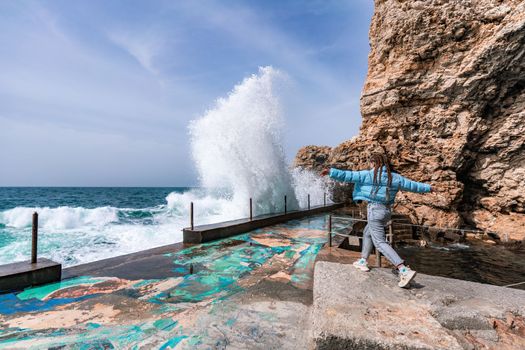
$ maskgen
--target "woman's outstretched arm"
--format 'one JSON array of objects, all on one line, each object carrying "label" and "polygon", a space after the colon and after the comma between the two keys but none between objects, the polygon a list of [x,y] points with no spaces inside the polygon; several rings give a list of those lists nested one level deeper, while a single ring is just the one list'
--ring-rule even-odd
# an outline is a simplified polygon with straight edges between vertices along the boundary
[{"label": "woman's outstretched arm", "polygon": [[355,171],[341,170],[334,168],[326,169],[320,175],[329,175],[333,179],[342,182],[361,183],[365,181],[365,178],[369,171]]},{"label": "woman's outstretched arm", "polygon": [[431,192],[432,188],[431,185],[425,183],[413,181],[400,175],[400,187],[402,190],[419,193],[426,193]]}]

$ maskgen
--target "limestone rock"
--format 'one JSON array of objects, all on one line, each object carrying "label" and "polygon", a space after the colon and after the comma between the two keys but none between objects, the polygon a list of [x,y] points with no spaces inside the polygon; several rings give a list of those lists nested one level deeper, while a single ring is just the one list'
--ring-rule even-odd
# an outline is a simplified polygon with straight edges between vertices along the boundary
[{"label": "limestone rock", "polygon": [[300,166],[309,168],[314,169],[320,171],[324,169],[324,165],[326,161],[327,161],[331,151],[331,147],[325,146],[307,146],[300,149],[296,156],[294,166]]},{"label": "limestone rock", "polygon": [[[396,0],[376,0],[369,36],[371,48],[367,78],[361,96],[362,125],[358,136],[332,149],[324,162],[315,162],[316,169],[329,165],[358,170],[367,167],[366,155],[371,149],[380,148],[389,155],[396,171],[408,177],[433,184],[437,193],[426,195],[405,193],[400,198],[397,210],[409,215],[417,222],[423,224],[453,226],[469,225],[519,239],[525,238],[525,2],[515,0],[491,0],[475,1],[453,0],[402,1]],[[296,164],[309,167],[308,163],[298,158]],[[326,156],[327,149],[323,148],[322,155]],[[312,152],[309,159],[317,159]]]}]

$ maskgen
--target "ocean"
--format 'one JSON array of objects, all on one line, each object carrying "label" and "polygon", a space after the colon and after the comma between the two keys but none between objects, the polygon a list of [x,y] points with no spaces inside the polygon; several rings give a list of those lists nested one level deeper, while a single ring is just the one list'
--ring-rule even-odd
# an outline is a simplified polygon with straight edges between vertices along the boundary
[{"label": "ocean", "polygon": [[[30,259],[31,245],[31,221],[33,212],[39,212],[39,239],[38,250],[39,256],[46,257],[70,266],[181,241],[182,237],[181,229],[189,224],[188,209],[182,207],[198,197],[199,190],[181,187],[171,188],[121,188],[109,187],[105,188],[61,187],[0,187],[0,264]],[[214,219],[211,211],[209,220]]]}]

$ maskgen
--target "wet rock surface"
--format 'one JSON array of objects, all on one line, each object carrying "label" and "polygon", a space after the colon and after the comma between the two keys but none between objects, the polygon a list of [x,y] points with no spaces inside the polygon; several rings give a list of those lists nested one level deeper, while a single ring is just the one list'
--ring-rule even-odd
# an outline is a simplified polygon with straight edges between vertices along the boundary
[{"label": "wet rock surface", "polygon": [[522,320],[525,313],[525,292],[517,290],[458,280],[418,274],[410,289],[397,288],[397,278],[387,269],[374,269],[368,273],[360,272],[350,265],[323,261],[316,262],[314,277],[314,300],[312,308],[312,335],[316,348],[321,349],[516,349],[525,347],[525,325]]},{"label": "wet rock surface", "polygon": [[388,153],[396,171],[413,179],[431,183],[437,192],[426,196],[402,192],[396,210],[409,215],[416,222],[429,225],[455,227],[467,224],[485,230],[497,232],[503,238],[525,239],[525,233],[525,79],[525,3],[516,0],[490,1],[436,0],[418,1],[377,0],[369,34],[371,47],[367,79],[361,95],[362,126],[358,136],[334,148],[310,146],[300,150],[296,158],[296,165],[318,169],[328,166],[359,170],[367,167],[366,154],[374,150]]}]

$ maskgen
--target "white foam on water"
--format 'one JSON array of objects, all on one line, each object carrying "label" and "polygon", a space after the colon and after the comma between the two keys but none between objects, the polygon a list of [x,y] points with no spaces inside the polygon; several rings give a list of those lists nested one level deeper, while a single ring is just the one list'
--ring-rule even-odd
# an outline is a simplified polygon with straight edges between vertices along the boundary
[{"label": "white foam on water", "polygon": [[6,226],[10,227],[19,228],[30,227],[32,224],[32,214],[37,211],[39,215],[39,227],[50,229],[65,229],[82,227],[87,226],[103,226],[112,222],[118,221],[117,213],[118,209],[110,207],[101,207],[92,209],[88,209],[80,207],[72,207],[62,206],[57,208],[41,207],[40,208],[18,207],[0,212],[0,222]]},{"label": "white foam on water", "polygon": [[[0,222],[3,226],[0,239],[6,242],[0,249],[0,264],[9,263],[14,261],[27,260],[30,255],[32,212],[39,212],[39,251],[40,255],[62,262],[65,266],[70,266],[168,244],[182,240],[182,234],[181,229],[184,225],[183,218],[170,213],[166,206],[154,208],[138,209],[122,209],[110,207],[102,207],[90,209],[77,207],[39,208],[19,207],[0,212]],[[133,219],[121,214],[138,211],[146,213],[149,224],[141,217]]]},{"label": "white foam on water", "polygon": [[323,205],[325,201],[325,194],[326,196],[326,204],[332,203],[331,196],[333,184],[325,177],[321,177],[315,172],[307,169],[295,168],[291,170],[292,182],[295,193],[295,195],[299,202],[299,206],[302,208],[306,208],[308,204],[308,195],[310,195],[310,206],[316,206]]},{"label": "white foam on water", "polygon": [[225,221],[233,217],[238,218],[237,213],[237,207],[228,195],[222,195],[224,196],[210,194],[204,191],[198,191],[195,190],[182,193],[170,193],[166,198],[169,211],[173,215],[179,215],[185,218],[189,218],[190,214],[190,203],[194,202],[194,217],[197,223],[201,224],[204,223]]}]

